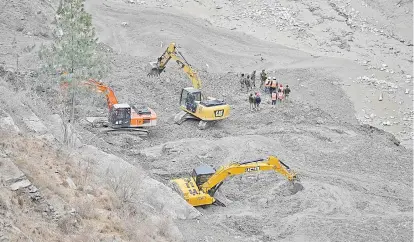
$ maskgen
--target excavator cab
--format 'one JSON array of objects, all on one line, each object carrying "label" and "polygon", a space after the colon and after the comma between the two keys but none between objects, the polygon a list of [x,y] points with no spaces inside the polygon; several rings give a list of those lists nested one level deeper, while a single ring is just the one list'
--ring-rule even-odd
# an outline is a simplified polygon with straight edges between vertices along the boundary
[{"label": "excavator cab", "polygon": [[214,168],[208,165],[202,165],[198,167],[194,169],[193,168],[192,176],[196,183],[197,187],[199,187],[203,184],[216,172]]},{"label": "excavator cab", "polygon": [[119,128],[123,128],[130,127],[131,117],[131,109],[130,105],[126,104],[114,104],[111,109],[109,115],[109,122],[111,126]]},{"label": "excavator cab", "polygon": [[198,124],[199,129],[205,129],[208,121],[216,121],[224,119],[228,117],[230,112],[230,108],[228,104],[221,100],[210,98],[204,98],[200,90],[193,87],[187,87],[182,90],[180,98],[180,107],[183,111],[177,114],[174,118],[174,123],[180,124],[187,119],[196,119],[200,120],[199,125]]},{"label": "excavator cab", "polygon": [[186,88],[182,89],[180,100],[180,106],[181,106],[185,109],[193,113],[195,113],[197,109],[198,104],[201,102],[201,91],[190,87],[188,88]]}]

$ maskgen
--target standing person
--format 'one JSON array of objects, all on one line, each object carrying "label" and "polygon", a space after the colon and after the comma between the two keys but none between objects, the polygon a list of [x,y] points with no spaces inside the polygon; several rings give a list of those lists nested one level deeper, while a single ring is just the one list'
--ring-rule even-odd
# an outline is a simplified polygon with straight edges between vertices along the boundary
[{"label": "standing person", "polygon": [[262,88],[265,83],[265,82],[267,79],[267,74],[265,73],[265,69],[263,69],[260,75],[261,79],[260,89],[261,88]]},{"label": "standing person", "polygon": [[251,80],[253,88],[254,87],[256,87],[255,84],[255,82],[256,70],[254,70],[251,75]]},{"label": "standing person", "polygon": [[290,89],[288,85],[286,85],[286,89],[285,87],[284,92],[286,100],[289,98]]},{"label": "standing person", "polygon": [[272,108],[275,108],[276,103],[277,99],[277,95],[276,91],[273,91],[271,95],[272,104]]},{"label": "standing person", "polygon": [[245,79],[245,83],[247,91],[248,93],[249,89],[251,89],[250,77],[248,74]]},{"label": "standing person", "polygon": [[276,79],[275,77],[276,85],[276,87],[275,90],[277,94],[279,91],[279,84],[276,80]]},{"label": "standing person", "polygon": [[277,98],[279,102],[282,102],[284,98],[284,94],[283,94],[282,90],[279,89],[278,96]]},{"label": "standing person", "polygon": [[264,91],[265,89],[265,93],[268,93],[270,89],[271,79],[272,78],[268,77],[265,83],[264,89],[265,87]]},{"label": "standing person", "polygon": [[274,92],[275,90],[277,94],[278,92],[278,90],[279,84],[275,77],[273,78],[275,79],[273,79],[275,83],[275,89]]},{"label": "standing person", "polygon": [[244,78],[245,80],[244,75],[242,72],[240,79],[241,88],[241,92],[242,91],[244,87],[245,82]]},{"label": "standing person", "polygon": [[255,104],[254,106],[255,100],[255,96],[254,98],[253,93],[250,93],[249,100],[250,107],[250,111],[253,111],[255,108]]},{"label": "standing person", "polygon": [[256,104],[257,110],[260,110],[260,106],[261,100],[260,93],[258,92],[256,92],[255,102]]},{"label": "standing person", "polygon": [[274,76],[272,82],[271,80],[270,91],[270,95],[272,95],[272,93],[276,90],[277,86],[276,78]]},{"label": "standing person", "polygon": [[271,96],[272,91],[271,93],[272,89],[271,91],[272,87],[272,77],[267,78],[269,79],[267,83],[268,87],[267,85],[268,92]]}]

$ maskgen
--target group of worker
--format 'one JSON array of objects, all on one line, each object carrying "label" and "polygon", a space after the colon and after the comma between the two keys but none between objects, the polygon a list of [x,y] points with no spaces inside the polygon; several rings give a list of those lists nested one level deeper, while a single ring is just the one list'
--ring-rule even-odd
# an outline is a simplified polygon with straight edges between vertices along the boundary
[{"label": "group of worker", "polygon": [[252,93],[251,92],[249,98],[250,110],[252,111],[256,111],[260,110],[261,97],[259,92],[255,92],[254,94]]},{"label": "group of worker", "polygon": [[240,78],[241,92],[246,86],[246,92],[253,89],[253,87],[256,87],[255,82],[256,76],[256,72],[255,70],[250,74],[248,74],[242,73]]},{"label": "group of worker", "polygon": [[[260,74],[260,81],[261,79],[260,88],[264,88],[264,92],[270,95],[272,108],[275,108],[277,103],[281,103],[282,102],[289,97],[290,91],[289,85],[283,86],[283,84],[278,82],[275,77],[268,77],[264,69]],[[251,75],[245,74],[241,74],[241,80],[240,78],[241,87],[241,91],[245,86],[247,92],[255,87],[255,77],[256,71],[253,71]],[[254,93],[250,93],[249,98],[250,110],[253,111],[260,110],[261,97],[259,91]]]}]

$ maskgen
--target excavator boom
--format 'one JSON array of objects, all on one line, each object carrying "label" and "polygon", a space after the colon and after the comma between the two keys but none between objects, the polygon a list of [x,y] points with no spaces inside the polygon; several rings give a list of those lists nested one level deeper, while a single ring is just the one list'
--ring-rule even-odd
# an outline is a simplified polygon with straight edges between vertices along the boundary
[{"label": "excavator boom", "polygon": [[269,158],[250,161],[239,163],[235,163],[225,166],[220,167],[205,183],[200,186],[201,190],[206,193],[211,193],[210,191],[216,187],[219,184],[225,180],[228,176],[232,176],[256,171],[262,171],[273,170],[279,173],[284,176],[290,181],[296,180],[296,174],[289,171],[289,167],[285,166],[283,162],[282,164],[277,157],[271,156]]},{"label": "excavator boom", "polygon": [[158,58],[157,62],[153,62],[149,64],[153,65],[151,70],[148,74],[148,76],[157,76],[161,74],[164,70],[167,64],[170,60],[171,59],[175,60],[178,65],[180,65],[183,70],[187,75],[190,79],[194,88],[197,89],[201,89],[201,81],[196,71],[192,69],[191,65],[188,63],[180,52],[176,50],[176,46],[175,43],[170,43],[169,45],[162,55]]},{"label": "excavator boom", "polygon": [[95,87],[98,92],[101,92],[105,94],[107,100],[108,108],[111,109],[116,104],[118,104],[118,101],[113,90],[109,87],[105,85],[101,82],[91,79],[90,79],[82,84],[90,86]]},{"label": "excavator boom", "polygon": [[172,182],[176,189],[187,202],[194,206],[199,206],[217,203],[222,205],[223,204],[214,198],[214,194],[227,177],[251,172],[272,170],[284,176],[289,181],[294,182],[298,180],[295,172],[291,171],[289,167],[274,156],[269,156],[268,158],[238,163],[237,162],[221,167],[216,170],[208,166],[201,166],[195,169],[191,177],[187,178],[174,179]]}]

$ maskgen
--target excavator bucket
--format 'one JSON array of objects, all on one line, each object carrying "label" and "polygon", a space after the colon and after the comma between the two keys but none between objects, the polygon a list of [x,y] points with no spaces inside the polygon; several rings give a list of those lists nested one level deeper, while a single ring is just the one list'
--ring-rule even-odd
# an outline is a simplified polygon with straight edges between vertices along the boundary
[{"label": "excavator bucket", "polygon": [[147,75],[148,76],[150,77],[155,76],[159,76],[163,70],[164,69],[162,69],[158,67],[158,63],[156,62],[150,62],[149,64],[151,69],[150,70]]},{"label": "excavator bucket", "polygon": [[292,195],[293,195],[304,189],[303,185],[299,182],[297,181],[295,181],[291,183],[290,191]]}]

